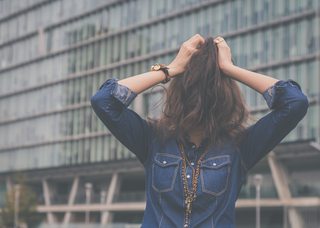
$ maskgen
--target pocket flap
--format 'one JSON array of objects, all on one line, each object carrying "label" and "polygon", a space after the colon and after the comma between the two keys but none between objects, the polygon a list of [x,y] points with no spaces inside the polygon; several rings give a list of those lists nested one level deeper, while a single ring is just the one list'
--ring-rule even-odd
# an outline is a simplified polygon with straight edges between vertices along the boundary
[{"label": "pocket flap", "polygon": [[174,165],[178,164],[181,159],[182,158],[174,155],[163,153],[158,153],[155,155],[155,159],[154,159],[157,164],[164,167],[167,166]]},{"label": "pocket flap", "polygon": [[208,158],[201,163],[201,167],[211,168],[213,169],[217,169],[225,165],[230,164],[231,161],[230,156],[231,155],[220,155],[222,156],[217,156]]}]

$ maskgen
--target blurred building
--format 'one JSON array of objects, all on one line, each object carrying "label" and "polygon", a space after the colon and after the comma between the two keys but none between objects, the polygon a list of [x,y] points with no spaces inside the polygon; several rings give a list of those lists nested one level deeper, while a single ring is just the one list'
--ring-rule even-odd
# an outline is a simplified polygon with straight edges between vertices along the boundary
[{"label": "blurred building", "polygon": [[[310,103],[308,114],[274,151],[254,168],[248,178],[247,184],[243,186],[237,205],[237,227],[253,227],[255,223],[255,188],[252,176],[257,173],[262,174],[261,209],[263,227],[320,227],[320,132],[320,112],[319,108],[320,74],[320,0],[236,0],[232,1],[206,0],[63,0],[0,0],[0,201],[3,206],[4,194],[14,183],[15,174],[22,172],[37,195],[39,203],[38,210],[44,217],[46,223],[83,223],[89,210],[90,222],[103,224],[120,222],[137,223],[141,222],[145,205],[143,168],[129,151],[111,135],[91,109],[89,100],[103,82],[110,77],[124,78],[147,71],[154,62],[168,63],[173,59],[181,43],[197,32],[205,36],[223,35],[230,45],[235,63],[240,66],[282,79],[292,79],[297,81],[309,97]],[[139,95],[129,107],[141,115],[155,117],[161,112],[162,88],[157,86]],[[239,83],[253,114],[259,119],[269,111],[261,94]]]}]

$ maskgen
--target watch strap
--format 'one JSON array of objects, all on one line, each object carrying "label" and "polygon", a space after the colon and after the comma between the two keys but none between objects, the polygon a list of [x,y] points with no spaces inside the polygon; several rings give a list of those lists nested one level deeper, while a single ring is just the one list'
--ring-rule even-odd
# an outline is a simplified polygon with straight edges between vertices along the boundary
[{"label": "watch strap", "polygon": [[164,84],[170,81],[171,78],[170,78],[168,70],[169,68],[164,64],[156,64],[152,66],[151,69],[151,70],[155,71],[159,71],[159,70],[163,71],[165,75],[165,79],[160,83]]}]

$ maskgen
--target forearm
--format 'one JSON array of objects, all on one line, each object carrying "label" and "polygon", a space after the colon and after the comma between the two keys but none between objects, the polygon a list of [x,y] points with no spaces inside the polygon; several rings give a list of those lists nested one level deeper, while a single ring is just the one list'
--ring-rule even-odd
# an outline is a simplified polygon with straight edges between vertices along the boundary
[{"label": "forearm", "polygon": [[270,76],[265,75],[247,70],[234,65],[230,66],[228,66],[224,71],[227,75],[238,81],[243,83],[260,93],[262,93],[271,86],[279,80]]},{"label": "forearm", "polygon": [[165,79],[165,75],[164,72],[160,71],[149,71],[151,72],[147,72],[133,76],[122,79],[118,81],[118,83],[127,87],[134,92],[138,94],[146,90],[159,83]]}]

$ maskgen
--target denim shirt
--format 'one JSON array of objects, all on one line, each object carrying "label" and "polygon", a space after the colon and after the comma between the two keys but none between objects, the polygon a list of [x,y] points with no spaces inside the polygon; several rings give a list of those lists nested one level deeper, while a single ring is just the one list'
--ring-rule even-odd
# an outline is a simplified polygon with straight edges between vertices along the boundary
[{"label": "denim shirt", "polygon": [[[307,96],[303,93],[299,84],[291,79],[278,81],[262,93],[268,107],[271,111],[266,114],[255,123],[246,128],[246,135],[237,146],[231,140],[218,149],[212,146],[201,162],[196,199],[192,205],[192,213],[189,227],[211,228],[216,227],[235,227],[235,204],[242,185],[249,170],[288,135],[305,115],[309,105]],[[141,228],[153,228],[157,227],[168,228],[182,228],[184,224],[184,206],[183,185],[181,175],[182,161],[176,139],[168,139],[164,145],[160,145],[154,133],[148,125],[145,119],[141,117],[134,111],[128,107],[137,94],[125,86],[118,84],[118,78],[112,77],[104,82],[96,93],[91,98],[91,104],[96,114],[113,135],[136,156],[143,165],[145,173],[146,205]],[[193,165],[188,165],[186,170],[189,189],[191,187]],[[188,148],[189,153],[192,147],[190,144]]]}]

